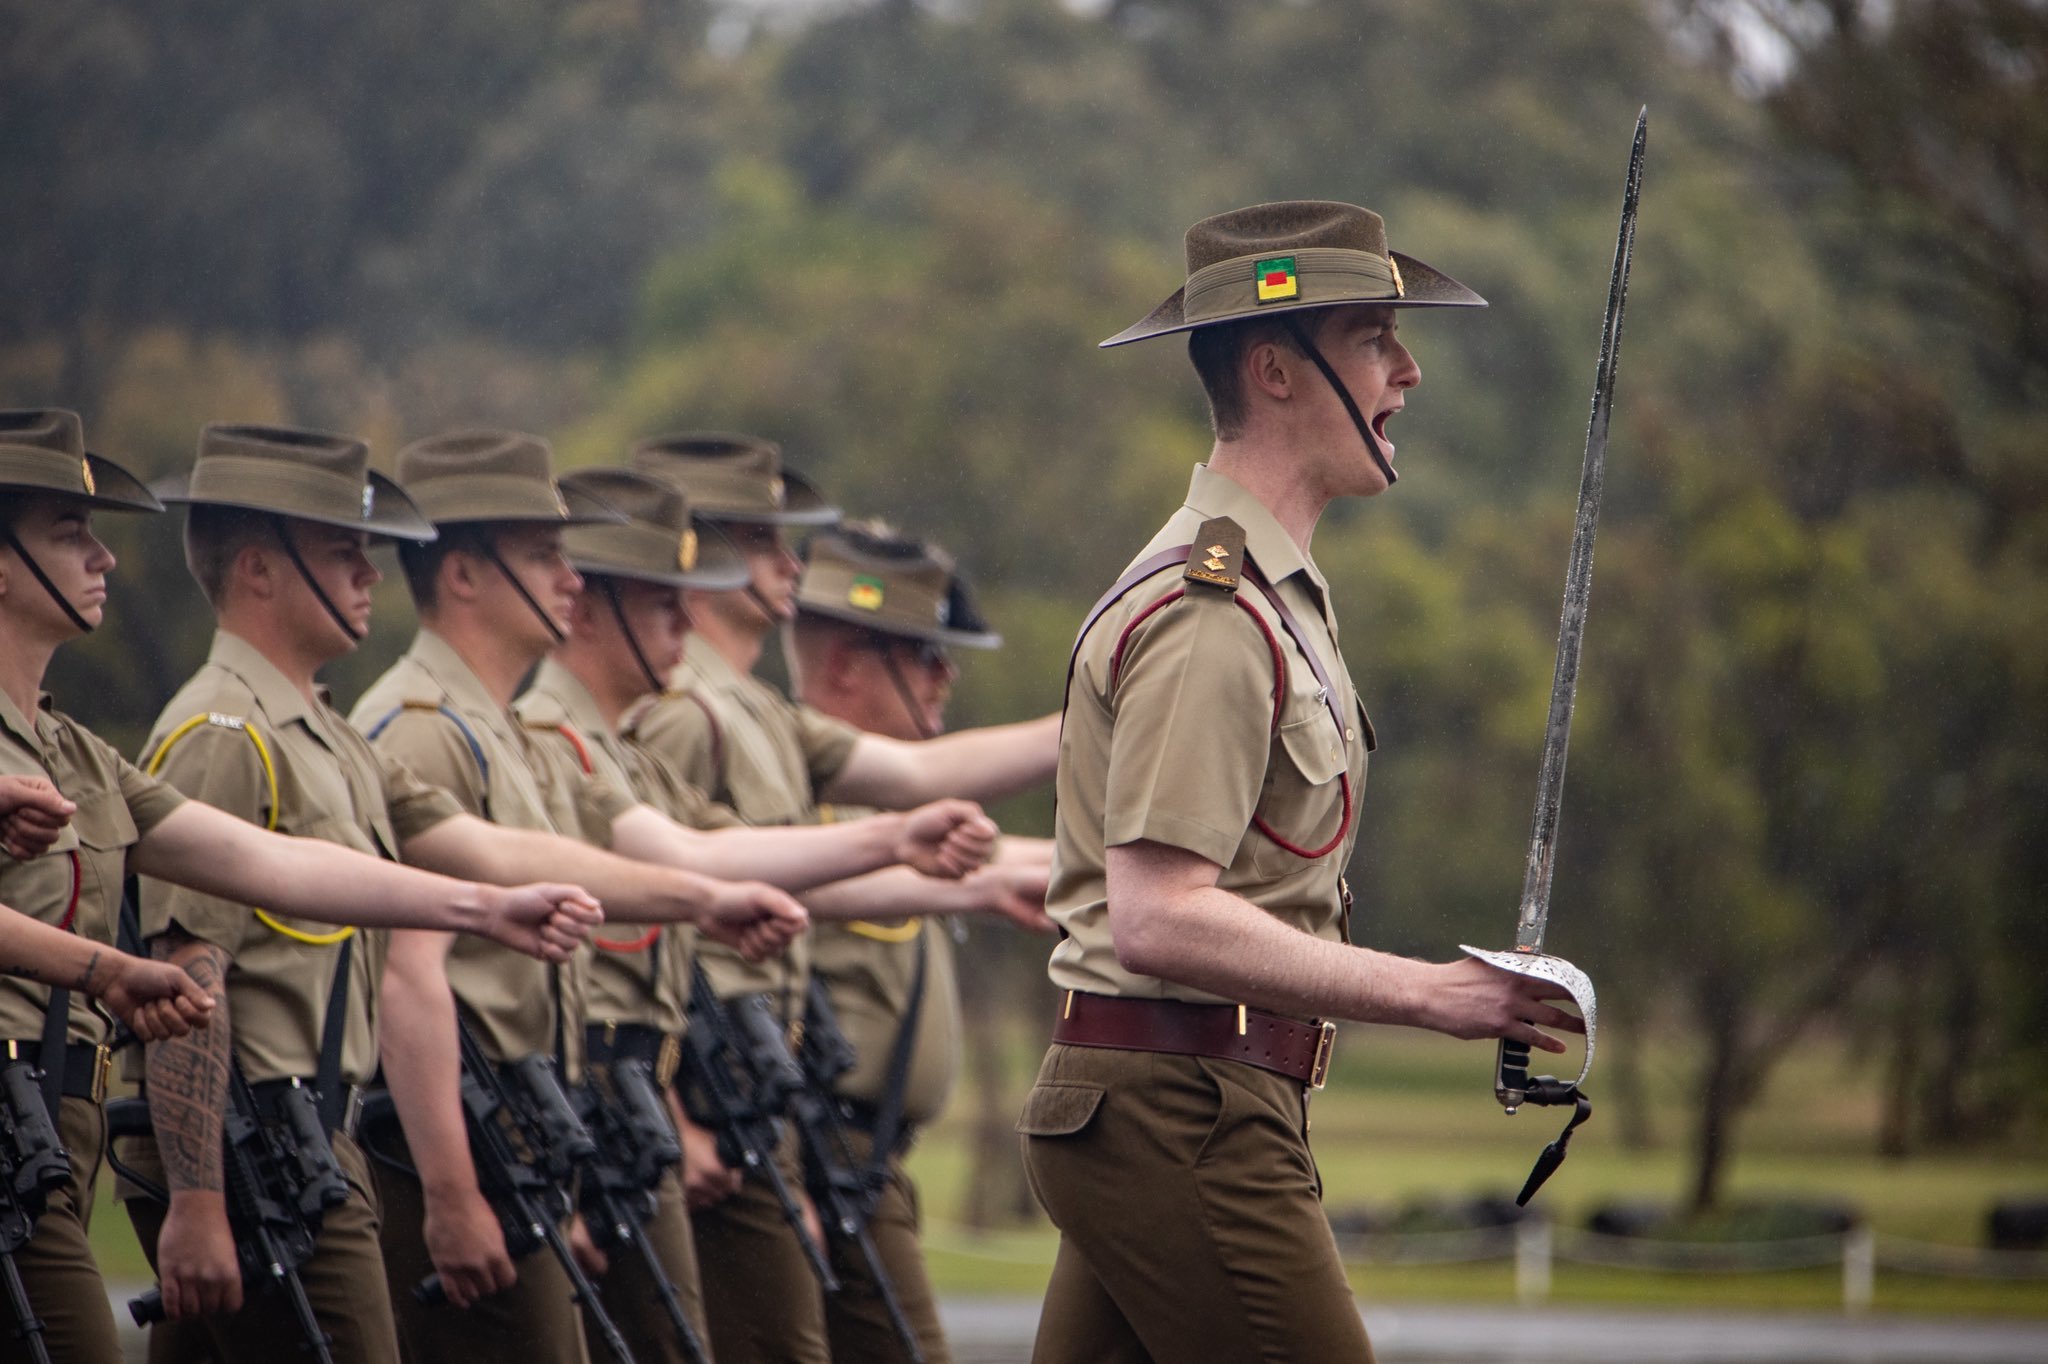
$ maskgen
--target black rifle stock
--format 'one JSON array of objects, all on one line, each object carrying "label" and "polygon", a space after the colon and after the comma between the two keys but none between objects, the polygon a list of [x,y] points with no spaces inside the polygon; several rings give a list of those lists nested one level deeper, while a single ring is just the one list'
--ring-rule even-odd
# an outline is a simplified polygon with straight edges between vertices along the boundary
[{"label": "black rifle stock", "polygon": [[[748,998],[728,1002],[718,999],[701,965],[694,965],[681,1082],[686,1107],[713,1131],[723,1164],[767,1185],[825,1292],[836,1292],[840,1284],[824,1253],[807,1229],[802,1209],[775,1159],[781,1136],[779,1118],[791,1093],[801,1087],[801,1077],[789,1060],[786,1046],[780,1047],[782,1062],[750,1045],[751,1031],[738,1021],[750,1010]],[[779,1031],[764,998],[752,997],[778,1037]]]},{"label": "black rifle stock", "polygon": [[[323,1364],[331,1364],[331,1338],[319,1324],[298,1271],[313,1254],[325,1212],[348,1198],[347,1185],[319,1119],[313,1091],[296,1085],[280,1091],[268,1120],[237,1059],[231,1061],[227,1106],[223,1121],[223,1172],[228,1218],[233,1231],[245,1295],[263,1291],[283,1292],[300,1329],[301,1350]],[[141,1099],[122,1099],[107,1104],[107,1138],[110,1151],[117,1139],[153,1135],[147,1103]],[[160,1289],[152,1289],[128,1302],[129,1313],[139,1327],[166,1319]],[[170,1192],[140,1177],[116,1160],[115,1168],[151,1196],[168,1205]]]},{"label": "black rifle stock", "polygon": [[589,1127],[596,1144],[596,1158],[582,1170],[580,1193],[583,1211],[596,1244],[609,1253],[623,1249],[639,1257],[687,1358],[697,1364],[708,1364],[708,1352],[684,1310],[678,1291],[643,1230],[656,1211],[658,1185],[682,1160],[682,1149],[647,1061],[636,1057],[613,1057],[601,1077],[594,1074],[586,1088]]},{"label": "black rifle stock", "polygon": [[36,1221],[46,1209],[49,1194],[70,1180],[69,1158],[41,1092],[42,1071],[24,1059],[0,1066],[0,1275],[17,1324],[16,1334],[24,1341],[32,1364],[51,1364],[41,1319],[35,1314],[14,1257],[31,1239]]},{"label": "black rifle stock", "polygon": [[835,1092],[836,1081],[856,1064],[857,1054],[846,1038],[822,981],[813,976],[807,990],[805,1027],[797,1065],[804,1082],[790,1102],[805,1156],[808,1185],[829,1233],[854,1246],[911,1364],[925,1364],[921,1344],[902,1307],[898,1292],[868,1228],[886,1177],[886,1152],[875,1162],[863,1164],[850,1143]]},{"label": "black rifle stock", "polygon": [[[578,1165],[595,1157],[595,1144],[572,1108],[549,1057],[537,1054],[500,1067],[488,1057],[465,1020],[456,1020],[461,1053],[460,1096],[479,1188],[499,1218],[509,1254],[515,1260],[545,1246],[561,1265],[572,1286],[572,1297],[598,1330],[616,1364],[634,1364],[631,1351],[569,1247],[557,1223],[574,1209],[569,1191]],[[446,1290],[437,1272],[414,1286],[415,1299],[428,1306],[446,1301]],[[508,1125],[531,1154],[524,1160],[513,1147]]]}]

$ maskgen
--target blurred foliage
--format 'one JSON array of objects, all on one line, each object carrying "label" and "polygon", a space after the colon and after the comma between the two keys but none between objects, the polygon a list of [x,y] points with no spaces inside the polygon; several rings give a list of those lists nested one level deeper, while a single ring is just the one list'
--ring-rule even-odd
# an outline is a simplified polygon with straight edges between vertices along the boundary
[{"label": "blurred foliage", "polygon": [[[1807,1029],[1853,1029],[1890,1099],[1876,1138],[1891,1152],[1980,1139],[2039,1116],[2048,1077],[2048,951],[2032,922],[2048,872],[2048,466],[2041,413],[2048,390],[2048,9],[2036,0],[1590,0],[1567,6],[1416,0],[968,0],[835,4],[778,24],[738,0],[439,0],[403,8],[0,0],[7,196],[0,204],[0,398],[80,407],[95,447],[155,474],[187,458],[203,421],[280,419],[365,433],[379,451],[460,422],[545,431],[570,463],[609,462],[658,431],[735,426],[774,437],[843,504],[931,534],[961,554],[1011,644],[968,668],[955,718],[969,724],[1049,709],[1073,622],[1176,501],[1208,433],[1176,345],[1092,351],[1180,281],[1178,233],[1197,216],[1268,197],[1341,197],[1385,212],[1392,241],[1480,288],[1491,310],[1407,327],[1427,379],[1402,421],[1399,492],[1327,515],[1316,553],[1340,592],[1347,652],[1380,731],[1357,866],[1363,941],[1421,955],[1504,938],[1516,899],[1584,417],[1630,117],[1652,103],[1650,159],[1565,823],[1554,946],[1594,971],[1617,1036],[1607,1075],[1630,1131],[1654,1134],[1628,1034],[1660,1021],[1695,1039],[1694,1199],[1712,1204],[1737,1119]],[[116,527],[128,568],[114,629],[61,654],[55,688],[68,706],[130,743],[206,646],[202,610],[165,525]],[[344,700],[388,659],[406,630],[400,589],[374,639],[334,673]],[[975,961],[1015,972],[1026,1009],[1043,945],[977,935]],[[1042,797],[1004,813],[1043,829]]]}]

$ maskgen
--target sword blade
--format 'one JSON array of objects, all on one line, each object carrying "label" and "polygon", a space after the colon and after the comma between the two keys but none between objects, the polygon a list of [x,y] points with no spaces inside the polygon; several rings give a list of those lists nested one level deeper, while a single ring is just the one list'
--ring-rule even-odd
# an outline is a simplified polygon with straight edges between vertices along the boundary
[{"label": "sword blade", "polygon": [[1613,401],[1646,144],[1647,106],[1636,123],[1600,348],[1572,542],[1565,585],[1554,676],[1516,934],[1517,952],[1540,952],[1546,932],[1567,754],[1591,583],[1593,551],[1604,481],[1604,459]]}]

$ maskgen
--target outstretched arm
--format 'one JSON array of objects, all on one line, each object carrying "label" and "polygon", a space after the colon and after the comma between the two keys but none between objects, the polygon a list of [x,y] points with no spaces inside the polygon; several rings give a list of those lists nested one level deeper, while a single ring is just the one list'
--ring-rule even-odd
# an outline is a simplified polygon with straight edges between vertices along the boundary
[{"label": "outstretched arm", "polygon": [[736,826],[710,831],[690,830],[643,804],[631,808],[613,822],[614,848],[621,854],[644,861],[682,867],[726,880],[758,879],[795,892],[900,863],[931,876],[957,878],[987,860],[998,831],[971,801],[938,801],[906,813],[888,813],[831,825],[758,827]]},{"label": "outstretched arm", "polygon": [[136,958],[114,948],[40,922],[0,904],[0,973],[57,985],[99,997],[145,1042],[183,1034],[195,1027],[205,1027],[216,1006],[211,995],[177,966]]},{"label": "outstretched arm", "polygon": [[1060,718],[1055,712],[1031,721],[959,731],[926,740],[909,742],[863,733],[838,773],[823,788],[824,799],[900,809],[948,796],[989,802],[1051,781],[1057,764]]},{"label": "outstretched arm", "polygon": [[500,827],[465,814],[452,817],[405,841],[401,851],[407,861],[453,873],[499,880],[546,874],[567,877],[587,887],[602,900],[609,918],[627,922],[690,922],[755,959],[780,953],[808,922],[801,906],[784,892],[760,883],[722,881],[680,868],[642,863],[557,834]]},{"label": "outstretched arm", "polygon": [[195,799],[181,805],[144,835],[130,862],[136,871],[210,894],[322,921],[371,927],[426,928],[477,933],[546,960],[562,960],[602,916],[595,902],[575,886],[544,884],[512,890],[454,879],[379,859],[331,842],[271,833]]},{"label": "outstretched arm", "polygon": [[1052,932],[1054,926],[1043,910],[1048,878],[1045,866],[997,861],[956,882],[935,880],[896,868],[817,888],[804,896],[806,906],[818,920],[890,919],[941,914],[977,914],[1006,919],[1033,932]]}]

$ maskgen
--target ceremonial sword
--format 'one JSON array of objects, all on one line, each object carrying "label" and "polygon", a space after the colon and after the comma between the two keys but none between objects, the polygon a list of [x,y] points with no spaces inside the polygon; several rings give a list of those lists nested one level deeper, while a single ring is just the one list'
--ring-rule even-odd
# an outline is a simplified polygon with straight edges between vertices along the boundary
[{"label": "ceremonial sword", "polygon": [[1564,594],[1553,683],[1514,949],[1506,952],[1464,947],[1466,953],[1501,969],[1561,985],[1579,1008],[1585,1023],[1585,1050],[1581,1073],[1572,1081],[1528,1074],[1530,1047],[1523,1041],[1503,1039],[1499,1045],[1494,1089],[1499,1102],[1510,1116],[1523,1105],[1573,1105],[1574,1113],[1560,1137],[1543,1151],[1516,1202],[1524,1206],[1562,1161],[1572,1132],[1590,1116],[1591,1105],[1582,1088],[1594,1058],[1597,1006],[1590,978],[1570,962],[1544,952],[1566,760],[1591,583],[1592,556],[1604,481],[1604,461],[1616,378],[1629,271],[1632,258],[1646,144],[1647,108],[1642,108],[1635,128],[1604,322]]}]

